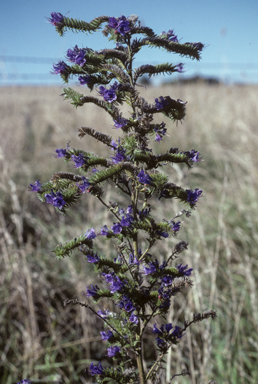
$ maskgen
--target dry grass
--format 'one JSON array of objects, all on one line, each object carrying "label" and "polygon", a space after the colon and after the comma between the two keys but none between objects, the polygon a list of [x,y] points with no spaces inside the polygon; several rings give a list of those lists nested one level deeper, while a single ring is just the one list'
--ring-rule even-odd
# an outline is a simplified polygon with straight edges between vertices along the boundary
[{"label": "dry grass", "polygon": [[[54,373],[61,383],[85,383],[84,369],[92,358],[100,359],[104,349],[98,339],[99,324],[78,307],[63,307],[62,302],[67,297],[81,297],[81,293],[94,277],[79,254],[61,261],[56,261],[50,251],[56,244],[82,233],[91,226],[99,226],[108,220],[93,199],[87,197],[81,206],[72,208],[66,217],[56,215],[51,207],[43,205],[26,189],[28,184],[39,178],[44,183],[56,170],[67,169],[61,159],[55,159],[53,155],[56,148],[64,148],[69,139],[71,146],[103,153],[104,147],[89,139],[78,140],[76,130],[83,124],[104,132],[113,125],[111,118],[93,106],[74,109],[60,98],[61,88],[0,88],[1,135],[0,150],[1,181],[0,186],[0,245],[1,253],[0,294],[2,304],[0,314],[1,358],[0,376],[3,383],[11,384],[27,376],[36,381]],[[168,357],[168,378],[186,366],[192,371],[192,379],[178,379],[178,383],[206,383],[213,377],[219,383],[242,384],[258,382],[257,356],[258,350],[257,246],[258,236],[257,201],[258,179],[257,92],[257,86],[211,86],[203,85],[165,85],[161,88],[142,89],[148,100],[165,94],[188,102],[187,116],[182,124],[170,125],[170,137],[160,144],[153,144],[158,151],[171,146],[186,150],[194,148],[200,150],[205,160],[189,172],[183,168],[168,166],[164,169],[177,184],[193,188],[198,187],[204,189],[204,196],[190,219],[186,219],[180,238],[189,241],[189,249],[179,260],[194,267],[194,287],[177,298],[169,316],[174,324],[193,314],[214,307],[218,312],[218,319],[214,322],[207,321],[193,327],[181,343],[182,348],[174,349]],[[165,203],[154,212],[160,217],[170,219],[182,206]],[[171,251],[172,241],[161,243],[159,250],[161,257]],[[110,252],[104,244],[102,252]],[[112,195],[109,188],[107,198]]]}]

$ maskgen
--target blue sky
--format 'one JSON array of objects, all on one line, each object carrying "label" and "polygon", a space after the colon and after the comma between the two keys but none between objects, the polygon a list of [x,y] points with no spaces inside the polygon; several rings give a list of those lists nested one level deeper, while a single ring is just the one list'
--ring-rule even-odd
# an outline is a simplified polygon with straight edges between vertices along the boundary
[{"label": "blue sky", "polygon": [[[185,63],[186,72],[181,75],[175,73],[174,80],[179,76],[186,77],[194,75],[213,76],[230,83],[239,82],[258,83],[258,0],[215,0],[192,0],[186,1],[158,0],[131,0],[126,1],[110,0],[13,0],[5,1],[1,0],[0,7],[1,37],[0,42],[0,85],[23,84],[62,84],[58,76],[50,75],[53,60],[63,60],[67,50],[76,44],[80,47],[87,46],[94,49],[99,49],[111,46],[100,32],[89,35],[67,31],[64,37],[59,36],[52,25],[46,21],[52,11],[59,12],[69,17],[90,21],[97,16],[105,15],[118,17],[124,15],[137,14],[144,25],[149,26],[158,34],[173,28],[181,42],[201,42],[205,44],[205,48],[202,54],[202,60],[198,62],[156,49],[144,48],[141,54],[135,62],[135,67],[146,63],[155,64],[168,61],[176,64],[181,62]],[[33,63],[27,58],[35,58]],[[158,81],[167,79],[161,76]]]}]

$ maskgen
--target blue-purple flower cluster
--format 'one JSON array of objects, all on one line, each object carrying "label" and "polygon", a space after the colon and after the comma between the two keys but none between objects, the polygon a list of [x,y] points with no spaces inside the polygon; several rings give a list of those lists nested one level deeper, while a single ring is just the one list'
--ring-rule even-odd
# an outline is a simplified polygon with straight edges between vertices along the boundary
[{"label": "blue-purple flower cluster", "polygon": [[59,74],[63,75],[67,74],[69,70],[69,66],[63,61],[59,61],[57,64],[53,64],[53,73],[55,74]]},{"label": "blue-purple flower cluster", "polygon": [[34,192],[39,192],[40,190],[41,185],[42,185],[39,180],[38,180],[33,183],[35,184],[30,184],[30,190]]},{"label": "blue-purple flower cluster", "polygon": [[199,154],[199,151],[193,150],[184,152],[189,158],[190,160],[194,162],[198,162],[202,160],[201,159],[199,156],[200,152]]},{"label": "blue-purple flower cluster", "polygon": [[103,367],[100,362],[96,365],[95,365],[92,363],[90,364],[89,371],[92,376],[97,375],[101,375],[105,372],[104,371]]},{"label": "blue-purple flower cluster", "polygon": [[113,338],[114,338],[113,332],[109,330],[110,331],[104,332],[106,331],[102,331],[100,332],[101,336],[101,339],[105,341],[111,341],[112,339]]},{"label": "blue-purple flower cluster", "polygon": [[75,168],[79,168],[83,166],[85,163],[86,165],[86,160],[90,157],[86,157],[82,154],[84,153],[79,153],[77,157],[76,155],[71,155],[71,159],[73,160],[75,164]]},{"label": "blue-purple flower cluster", "polygon": [[90,228],[92,229],[87,230],[85,234],[85,237],[88,239],[95,239],[96,237],[97,236],[94,228]]},{"label": "blue-purple flower cluster", "polygon": [[165,128],[166,124],[163,122],[160,124],[159,124],[154,127],[154,131],[156,135],[155,140],[158,142],[160,142],[162,139],[165,134],[166,136],[167,129]]},{"label": "blue-purple flower cluster", "polygon": [[123,36],[130,32],[131,28],[130,26],[130,22],[126,19],[126,17],[122,15],[121,17],[117,18],[113,17],[109,18],[109,22],[108,23],[109,27],[113,29],[115,33],[117,33]]},{"label": "blue-purple flower cluster", "polygon": [[51,193],[47,194],[45,194],[45,199],[47,204],[52,204],[52,205],[60,210],[62,210],[66,203],[61,192],[57,192],[55,193],[52,189]]},{"label": "blue-purple flower cluster", "polygon": [[122,117],[119,117],[115,120],[114,121],[115,124],[114,125],[116,129],[123,128],[128,124],[128,120]]},{"label": "blue-purple flower cluster", "polygon": [[138,181],[142,184],[147,185],[151,185],[153,181],[153,179],[148,174],[143,171],[145,170],[141,170],[137,176],[138,177]]},{"label": "blue-purple flower cluster", "polygon": [[153,334],[154,332],[157,336],[156,340],[157,342],[158,347],[162,350],[166,350],[168,343],[174,342],[176,344],[177,340],[182,338],[182,333],[179,327],[177,326],[176,325],[172,333],[169,332],[173,329],[172,323],[167,323],[169,324],[163,325],[159,328],[154,323],[153,330]]},{"label": "blue-purple flower cluster", "polygon": [[183,73],[184,71],[184,64],[180,63],[176,65],[175,68],[178,73]]},{"label": "blue-purple flower cluster", "polygon": [[16,384],[31,384],[31,381],[29,379],[25,379],[23,380],[22,380]]},{"label": "blue-purple flower cluster", "polygon": [[163,31],[160,36],[161,37],[169,41],[178,43],[179,42],[178,39],[177,35],[175,35],[173,30],[169,30],[168,32]]},{"label": "blue-purple flower cluster", "polygon": [[83,48],[81,50],[76,44],[75,47],[72,49],[68,49],[67,52],[67,56],[68,60],[83,67],[83,66],[86,62],[86,58],[85,58],[87,50]]},{"label": "blue-purple flower cluster", "polygon": [[52,25],[56,26],[63,23],[64,22],[64,18],[62,14],[57,12],[52,12],[51,14],[51,18],[48,18],[48,20]]},{"label": "blue-purple flower cluster", "polygon": [[167,97],[165,98],[162,96],[158,97],[160,98],[155,98],[155,101],[156,107],[158,111],[161,110],[165,108],[169,105],[169,99]]},{"label": "blue-purple flower cluster", "polygon": [[56,149],[57,156],[55,157],[60,158],[65,157],[67,154],[67,149]]},{"label": "blue-purple flower cluster", "polygon": [[[74,161],[75,165],[75,168],[79,168],[86,164],[89,157],[84,155],[82,152],[79,152],[78,155],[73,154],[69,157]],[[68,154],[69,143],[68,142],[67,149],[56,149],[56,151],[55,151],[57,155],[55,156],[58,158],[66,157]]]},{"label": "blue-purple flower cluster", "polygon": [[88,297],[94,297],[98,294],[99,288],[96,284],[95,286],[91,284],[90,288],[88,287],[86,287],[87,294],[85,295]]},{"label": "blue-purple flower cluster", "polygon": [[82,183],[78,184],[76,184],[78,187],[81,193],[85,193],[86,191],[90,192],[89,191],[91,185],[90,183],[87,179],[87,178],[83,176],[82,179]]},{"label": "blue-purple flower cluster", "polygon": [[115,346],[117,345],[113,346],[112,345],[108,348],[107,349],[107,356],[109,357],[113,357],[117,356],[120,352],[121,350],[120,346]]},{"label": "blue-purple flower cluster", "polygon": [[90,82],[91,78],[89,75],[82,75],[78,77],[78,78],[80,85],[86,85]]},{"label": "blue-purple flower cluster", "polygon": [[187,200],[192,206],[196,204],[198,200],[202,193],[202,190],[201,190],[197,188],[196,187],[194,191],[188,189],[186,190],[187,196]]},{"label": "blue-purple flower cluster", "polygon": [[108,89],[107,90],[104,86],[100,86],[99,89],[99,93],[104,99],[106,101],[110,103],[111,103],[117,99],[117,94],[115,93],[119,90],[119,86],[118,82],[116,82]]}]

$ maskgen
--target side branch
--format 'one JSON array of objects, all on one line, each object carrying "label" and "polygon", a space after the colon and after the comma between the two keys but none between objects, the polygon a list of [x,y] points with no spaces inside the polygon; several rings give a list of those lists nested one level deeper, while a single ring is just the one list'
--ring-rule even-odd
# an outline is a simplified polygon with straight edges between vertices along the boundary
[{"label": "side branch", "polygon": [[66,299],[63,303],[64,307],[65,306],[69,304],[78,304],[83,307],[87,308],[93,312],[94,314],[95,315],[103,321],[115,332],[127,343],[128,343],[128,340],[121,334],[105,319],[101,316],[89,305],[85,303],[81,302],[76,299]]}]

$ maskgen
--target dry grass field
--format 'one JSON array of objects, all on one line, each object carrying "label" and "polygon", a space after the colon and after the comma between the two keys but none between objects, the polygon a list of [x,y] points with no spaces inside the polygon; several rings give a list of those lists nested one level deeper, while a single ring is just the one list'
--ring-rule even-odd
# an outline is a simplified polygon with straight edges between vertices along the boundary
[{"label": "dry grass field", "polygon": [[[100,208],[91,196],[86,196],[80,205],[72,207],[66,216],[57,215],[51,206],[40,203],[34,193],[28,192],[27,186],[36,180],[47,181],[55,171],[69,169],[63,161],[54,157],[55,148],[65,148],[68,140],[73,147],[103,154],[104,146],[88,138],[78,139],[76,130],[83,124],[103,132],[120,133],[112,130],[112,119],[93,105],[74,109],[60,97],[62,88],[26,87],[2,87],[0,91],[0,165],[1,169],[0,192],[0,297],[1,301],[0,318],[0,383],[12,384],[24,378],[43,383],[50,379],[60,383],[86,383],[85,369],[93,359],[101,360],[106,347],[99,340],[101,325],[83,309],[72,306],[63,307],[63,299],[80,298],[86,286],[96,281],[82,255],[74,253],[70,258],[56,260],[50,250],[57,244],[81,234],[91,227],[108,224],[109,217]],[[212,377],[219,384],[254,384],[258,382],[258,298],[257,294],[258,274],[258,131],[258,86],[190,84],[186,85],[170,84],[157,88],[141,89],[146,99],[153,102],[155,97],[168,95],[188,102],[186,119],[177,125],[167,122],[169,136],[159,144],[153,143],[154,150],[162,152],[164,148],[177,147],[183,150],[199,149],[205,161],[199,163],[191,170],[177,166],[167,166],[164,170],[174,182],[184,187],[203,189],[204,195],[190,218],[186,219],[177,240],[189,240],[189,248],[178,261],[194,267],[194,287],[177,296],[169,314],[170,321],[180,325],[184,318],[190,319],[193,313],[216,309],[219,317],[196,325],[189,330],[178,347],[172,350],[167,360],[168,378],[185,367],[191,370],[192,378],[182,377],[172,383],[206,384]],[[165,202],[155,209],[160,218],[170,219],[183,207],[178,204]],[[146,363],[154,358],[152,340],[147,337]],[[161,244],[159,251],[161,257],[171,250],[173,239]],[[107,188],[106,199],[114,198],[112,189]],[[104,243],[101,251],[111,253]],[[166,120],[159,115],[159,121]]]}]

